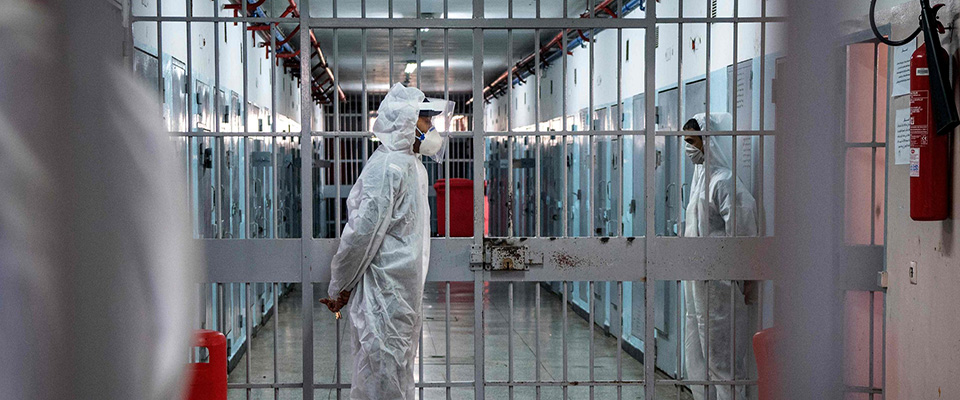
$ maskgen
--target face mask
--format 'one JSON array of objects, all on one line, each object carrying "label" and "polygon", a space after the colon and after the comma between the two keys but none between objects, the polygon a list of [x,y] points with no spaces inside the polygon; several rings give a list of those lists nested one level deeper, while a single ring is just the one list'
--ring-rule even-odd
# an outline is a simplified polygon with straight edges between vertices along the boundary
[{"label": "face mask", "polygon": [[689,143],[687,143],[685,147],[685,151],[687,155],[692,161],[695,164],[703,164],[705,158],[703,153],[700,149]]},{"label": "face mask", "polygon": [[441,148],[443,143],[443,139],[433,126],[425,134],[417,128],[418,138],[421,142],[419,149],[420,154],[428,156],[433,156],[437,154]]}]

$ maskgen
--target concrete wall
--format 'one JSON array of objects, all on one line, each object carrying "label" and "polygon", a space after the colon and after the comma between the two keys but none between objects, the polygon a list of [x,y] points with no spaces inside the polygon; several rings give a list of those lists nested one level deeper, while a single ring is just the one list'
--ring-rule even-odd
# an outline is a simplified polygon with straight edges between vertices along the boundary
[{"label": "concrete wall", "polygon": [[[960,145],[956,131],[952,139],[953,153],[953,218],[942,222],[914,222],[909,217],[909,165],[894,165],[893,146],[887,148],[887,178],[886,267],[890,277],[886,297],[886,400],[960,398],[960,330],[960,226],[956,220],[958,200],[960,196],[960,165],[955,151]],[[880,24],[891,23],[893,38],[902,38],[916,28],[917,5],[911,2],[893,7],[878,7],[878,15],[882,15]],[[909,96],[891,98],[886,135],[888,143],[894,142],[894,111],[909,107]],[[953,1],[940,15],[945,24],[956,24],[959,2]],[[941,37],[956,58],[958,35],[955,31]],[[852,32],[869,29],[865,18],[852,18],[849,27]],[[908,269],[911,261],[918,262],[918,284],[910,284]],[[856,9],[865,15],[869,2],[860,0]],[[896,0],[880,3],[904,3]]]}]

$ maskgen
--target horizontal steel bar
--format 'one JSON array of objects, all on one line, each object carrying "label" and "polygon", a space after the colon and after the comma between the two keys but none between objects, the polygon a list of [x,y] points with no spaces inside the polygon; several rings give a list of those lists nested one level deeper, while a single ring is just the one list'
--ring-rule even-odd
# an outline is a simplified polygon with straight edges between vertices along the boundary
[{"label": "horizontal steel bar", "polygon": [[853,393],[861,393],[878,394],[882,394],[883,392],[882,388],[875,388],[859,386],[847,386],[844,388],[844,392]]},{"label": "horizontal steel bar", "polygon": [[219,22],[240,23],[244,22],[251,23],[284,23],[297,24],[300,19],[286,17],[282,18],[274,17],[209,17],[193,16],[189,17],[181,16],[131,16],[132,22]]},{"label": "horizontal steel bar", "polygon": [[[358,29],[417,29],[421,28],[440,29],[562,29],[587,29],[644,28],[659,24],[700,23],[778,23],[787,21],[786,17],[724,17],[710,18],[706,17],[636,18],[532,18],[449,19],[437,18],[428,19],[406,18],[357,18],[310,18],[308,23],[311,29],[328,29],[335,28]],[[171,16],[140,16],[131,18],[133,22],[211,22],[288,23],[295,24],[299,20],[288,18],[201,17]]]},{"label": "horizontal steel bar", "polygon": [[[658,280],[733,279],[761,280],[770,278],[778,256],[772,253],[772,237],[696,238],[567,237],[563,238],[488,238],[489,246],[503,245],[524,247],[535,262],[527,271],[498,271],[486,272],[490,281],[545,281],[572,280],[637,281],[648,278]],[[295,282],[300,280],[300,241],[279,239],[197,239],[205,246],[207,282]],[[472,280],[470,261],[473,238],[432,238],[431,265],[439,267],[430,269],[426,280],[433,282]],[[339,239],[313,239],[308,242],[313,262],[311,281],[326,282],[330,279],[330,263],[339,245]],[[876,275],[857,269],[843,277],[843,286],[876,288],[872,279]],[[870,247],[852,247],[845,253],[848,260],[882,260],[882,251]],[[650,246],[647,277],[642,267],[647,256],[643,250]]]},{"label": "horizontal steel bar", "polygon": [[560,381],[543,381],[539,382],[533,381],[516,381],[512,382],[502,381],[489,381],[485,382],[485,386],[496,386],[500,387],[507,386],[542,387],[549,386],[549,387],[578,386],[590,387],[591,386],[639,386],[645,383],[641,380],[623,380],[621,381],[570,381],[566,382]]},{"label": "horizontal steel bar", "polygon": [[779,259],[773,237],[750,237],[694,238],[654,237],[647,240],[648,252],[647,267],[648,279],[659,280],[716,280],[720,279],[765,280],[772,279]]},{"label": "horizontal steel bar", "polygon": [[211,137],[290,137],[299,137],[299,134],[294,132],[180,132],[172,131],[167,134],[172,137],[200,137],[204,138]]},{"label": "horizontal steel bar", "polygon": [[[748,130],[722,131],[710,130],[712,131],[697,131],[694,135],[701,136],[775,136],[777,135],[776,131],[759,130],[755,131]],[[691,131],[656,131],[655,136],[683,136],[690,135]]]},{"label": "horizontal steel bar", "polygon": [[[473,280],[473,272],[469,269],[471,247],[473,243],[473,238],[432,238],[431,243],[430,265],[435,266],[428,271],[427,280],[433,282],[453,281],[460,282]],[[316,239],[311,241],[312,245],[310,249],[314,261],[311,278],[313,282],[330,282],[330,267],[333,256],[336,252],[339,245],[339,239]]]},{"label": "horizontal steel bar", "polygon": [[878,142],[871,143],[845,143],[843,147],[850,148],[885,148],[887,143],[876,143]]},{"label": "horizontal steel bar", "polygon": [[[353,137],[356,138],[371,137],[375,136],[373,132],[369,131],[314,131],[310,134],[315,137],[340,137],[349,138]],[[445,135],[449,137],[459,137],[468,138],[472,137],[472,132],[447,132]]]},{"label": "horizontal steel bar", "polygon": [[300,239],[197,239],[198,244],[204,249],[206,268],[206,282],[301,282],[301,262],[300,258],[301,244]]},{"label": "horizontal steel bar", "polygon": [[304,385],[301,383],[228,383],[227,386],[228,389],[261,389],[284,388],[300,388]]},{"label": "horizontal steel bar", "polygon": [[[415,387],[422,388],[435,388],[458,387],[474,387],[474,381],[455,381],[453,382],[419,382],[415,383]],[[322,389],[350,389],[352,383],[346,382],[347,383],[314,384],[313,388]]]},{"label": "horizontal steel bar", "polygon": [[[526,137],[543,136],[547,137],[556,136],[641,136],[645,135],[645,131],[641,130],[586,130],[582,131],[512,131],[514,132],[485,131],[483,136],[490,137]],[[700,136],[776,136],[776,131],[757,131],[739,130],[737,131],[700,131],[695,134]],[[656,136],[682,136],[692,134],[687,131],[657,131]]]},{"label": "horizontal steel bar", "polygon": [[657,380],[655,385],[682,385],[686,386],[690,385],[707,386],[728,386],[732,385],[741,386],[750,386],[757,385],[758,381],[756,380],[741,380],[719,381],[682,380]]}]

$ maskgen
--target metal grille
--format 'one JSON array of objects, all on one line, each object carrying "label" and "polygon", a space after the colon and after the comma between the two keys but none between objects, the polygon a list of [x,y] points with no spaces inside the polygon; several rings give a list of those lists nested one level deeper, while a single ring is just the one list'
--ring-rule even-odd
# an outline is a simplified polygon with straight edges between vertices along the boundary
[{"label": "metal grille", "polygon": [[[688,283],[710,281],[706,291],[734,306],[746,292],[730,282],[760,281],[750,313],[732,315],[730,337],[743,337],[771,323],[772,284],[763,251],[773,234],[772,177],[774,128],[773,76],[783,48],[767,39],[769,31],[783,31],[782,5],[773,0],[713,0],[657,2],[634,0],[450,0],[436,1],[246,0],[216,1],[150,0],[133,5],[133,33],[139,49],[160,62],[141,61],[134,66],[163,94],[167,126],[192,182],[185,204],[195,215],[195,236],[206,243],[208,285],[202,285],[201,325],[229,332],[236,360],[229,388],[251,397],[264,391],[310,399],[327,394],[341,399],[349,389],[349,352],[341,348],[345,321],[313,320],[318,289],[322,294],[346,215],[345,199],[368,157],[379,146],[370,132],[376,109],[390,83],[400,81],[456,103],[448,163],[425,162],[431,182],[455,178],[472,179],[472,237],[450,237],[452,216],[471,211],[453,208],[445,195],[444,236],[434,215],[431,263],[424,326],[440,321],[443,349],[426,355],[421,339],[417,385],[420,397],[483,398],[493,396],[563,398],[688,398],[691,390],[757,386],[755,371],[733,372],[729,379],[691,379],[685,368],[682,332]],[[682,123],[696,112],[731,112],[735,126],[728,132],[705,126],[702,135],[729,141],[733,188],[744,184],[757,201],[760,237],[743,237],[734,225],[732,238],[683,238],[692,166],[683,158]],[[251,375],[260,354],[252,338],[273,319],[272,377]],[[300,354],[280,355],[281,323],[299,326]],[[473,337],[469,355],[450,345],[462,327]],[[529,352],[518,350],[521,341],[533,355],[533,374],[514,367]],[[543,322],[558,321],[560,337],[544,336]],[[732,356],[749,344],[730,339],[731,366],[743,361]],[[610,341],[616,355],[598,354],[602,342]],[[586,322],[586,335],[577,335],[573,317]],[[570,351],[585,348],[586,359],[571,359]],[[748,332],[738,332],[737,319],[749,320]],[[332,363],[319,362],[322,351],[334,354]],[[554,356],[556,370],[539,367]],[[506,347],[489,341],[505,335]],[[431,206],[442,200],[431,190]]]}]

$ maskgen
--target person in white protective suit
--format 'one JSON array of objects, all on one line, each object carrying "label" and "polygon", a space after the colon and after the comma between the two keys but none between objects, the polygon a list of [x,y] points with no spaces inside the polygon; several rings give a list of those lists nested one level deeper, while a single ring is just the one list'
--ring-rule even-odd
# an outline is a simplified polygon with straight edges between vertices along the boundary
[{"label": "person in white protective suit", "polygon": [[339,248],[332,261],[328,298],[319,300],[339,316],[339,310],[349,302],[349,315],[352,329],[355,358],[350,399],[411,399],[415,398],[414,365],[422,319],[421,312],[423,289],[429,264],[430,246],[430,213],[428,199],[428,175],[420,159],[422,154],[440,160],[446,140],[433,128],[431,119],[453,103],[426,100],[422,91],[397,83],[389,92],[380,105],[372,131],[381,144],[367,162],[347,199],[349,217],[341,236]]},{"label": "person in white protective suit", "polygon": [[[697,381],[746,379],[744,360],[750,336],[747,331],[748,313],[745,299],[754,295],[755,289],[754,282],[721,280],[717,281],[687,281],[683,283],[685,310],[684,352],[688,379]],[[684,232],[685,237],[719,237],[734,236],[733,218],[736,214],[736,236],[756,236],[758,231],[755,200],[742,182],[738,180],[734,194],[733,172],[720,138],[690,134],[685,137],[687,154],[694,164],[694,169]],[[711,113],[709,122],[703,113],[696,115],[684,125],[684,131],[700,131],[705,128],[714,131],[732,131],[732,117],[726,113]],[[729,386],[718,385],[710,387],[692,386],[695,400],[734,399],[734,390]],[[736,399],[747,399],[744,387],[737,386]],[[736,338],[730,337],[734,315]],[[731,354],[731,340],[735,340],[736,354]],[[731,290],[733,295],[734,309],[731,309]]]}]

